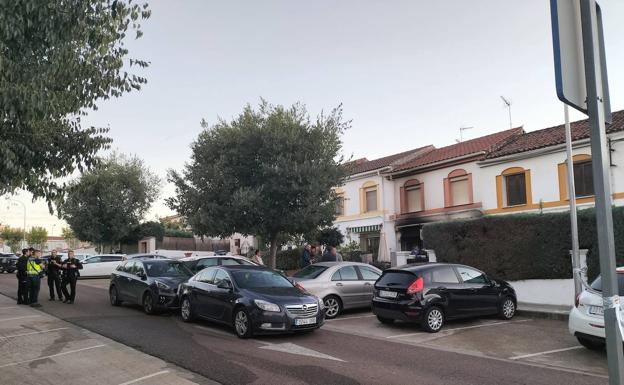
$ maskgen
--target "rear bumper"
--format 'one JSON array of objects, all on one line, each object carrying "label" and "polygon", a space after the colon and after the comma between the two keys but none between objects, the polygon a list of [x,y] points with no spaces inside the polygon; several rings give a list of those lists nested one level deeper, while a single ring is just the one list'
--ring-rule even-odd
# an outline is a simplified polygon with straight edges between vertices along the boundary
[{"label": "rear bumper", "polygon": [[574,306],[570,312],[568,324],[570,334],[575,335],[580,334],[600,338],[604,341],[605,336],[604,319],[601,317],[592,316],[583,311],[582,311],[575,307]]},{"label": "rear bumper", "polygon": [[409,322],[419,322],[426,309],[421,305],[419,301],[394,301],[386,300],[375,296],[372,301],[372,310],[374,314],[380,317]]}]

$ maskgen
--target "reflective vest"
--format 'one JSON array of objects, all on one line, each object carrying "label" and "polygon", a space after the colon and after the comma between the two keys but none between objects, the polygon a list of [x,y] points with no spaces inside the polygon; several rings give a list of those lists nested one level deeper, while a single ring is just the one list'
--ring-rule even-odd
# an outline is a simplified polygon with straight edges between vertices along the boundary
[{"label": "reflective vest", "polygon": [[35,260],[29,260],[27,263],[27,274],[30,276],[37,276],[41,273],[42,269],[41,265],[36,263]]}]

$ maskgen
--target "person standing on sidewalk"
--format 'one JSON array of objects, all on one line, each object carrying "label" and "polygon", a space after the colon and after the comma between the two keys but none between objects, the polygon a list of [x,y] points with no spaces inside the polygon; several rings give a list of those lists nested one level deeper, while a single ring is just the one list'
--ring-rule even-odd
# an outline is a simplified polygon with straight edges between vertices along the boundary
[{"label": "person standing on sidewalk", "polygon": [[63,300],[63,296],[61,288],[61,272],[62,262],[60,257],[57,253],[57,249],[53,249],[51,253],[50,259],[47,266],[47,281],[49,289],[50,301],[55,301],[55,289],[59,300],[62,301]]},{"label": "person standing on sidewalk", "polygon": [[309,265],[310,265],[311,255],[310,250],[311,252],[310,244],[305,244],[303,252],[301,257],[300,268],[302,269]]},{"label": "person standing on sidewalk", "polygon": [[30,303],[29,298],[29,281],[27,271],[27,266],[30,255],[29,249],[24,248],[21,255],[16,263],[18,286],[17,300],[17,304],[27,305]]},{"label": "person standing on sidewalk", "polygon": [[256,249],[254,255],[251,259],[251,261],[261,266],[264,266],[263,260],[259,249]]},{"label": "person standing on sidewalk", "polygon": [[[65,300],[64,299],[63,303],[72,304],[74,303],[76,292],[76,283],[79,276],[79,270],[83,268],[83,267],[79,260],[75,258],[73,250],[68,250],[68,258],[63,264],[63,270],[62,289]],[[67,285],[71,286],[70,287],[70,291],[67,290]]]},{"label": "person standing on sidewalk", "polygon": [[41,258],[40,260],[41,252],[38,250],[31,250],[34,251],[34,258],[28,259],[27,269],[27,273],[29,281],[29,296],[30,306],[35,307],[42,307],[38,302],[38,297],[40,289],[41,278],[43,274],[43,269],[41,265]]}]

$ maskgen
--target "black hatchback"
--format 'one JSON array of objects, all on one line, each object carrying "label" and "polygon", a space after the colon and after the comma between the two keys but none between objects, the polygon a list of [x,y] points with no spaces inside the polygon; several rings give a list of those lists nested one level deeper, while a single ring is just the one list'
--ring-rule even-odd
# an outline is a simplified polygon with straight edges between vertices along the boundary
[{"label": "black hatchback", "polygon": [[189,322],[198,317],[233,326],[236,333],[240,338],[246,338],[259,333],[280,333],[313,330],[321,327],[324,322],[324,305],[318,298],[299,289],[281,274],[266,267],[246,265],[224,265],[204,269],[183,284],[180,289],[181,314],[184,321]]},{"label": "black hatchback", "polygon": [[512,286],[505,281],[491,279],[484,273],[469,266],[454,264],[433,263],[409,265],[398,268],[385,270],[374,286],[374,297],[372,303],[373,312],[381,323],[391,323],[397,320],[420,323],[424,330],[434,333],[439,331],[448,319],[495,315],[499,315],[502,319],[509,320],[514,316],[517,302],[516,293]]},{"label": "black hatchback", "polygon": [[132,259],[121,263],[112,274],[109,289],[110,303],[114,306],[119,306],[122,302],[126,302],[141,305],[146,314],[152,314],[163,309],[177,308],[179,303],[177,295],[179,285],[188,280],[193,275],[190,271],[182,262],[165,259],[150,259],[146,260]]},{"label": "black hatchback", "polygon": [[8,254],[0,253],[0,273],[9,272],[7,273],[12,273],[17,269],[16,265],[18,258],[15,254]]}]

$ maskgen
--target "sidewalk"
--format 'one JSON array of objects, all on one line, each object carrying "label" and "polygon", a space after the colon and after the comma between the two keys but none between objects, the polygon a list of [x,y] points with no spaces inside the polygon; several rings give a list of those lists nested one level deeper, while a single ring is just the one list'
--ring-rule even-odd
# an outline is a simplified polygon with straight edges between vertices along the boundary
[{"label": "sidewalk", "polygon": [[527,303],[519,302],[517,306],[517,314],[532,317],[567,321],[571,306],[548,305]]},{"label": "sidewalk", "polygon": [[171,385],[214,384],[214,382],[169,364],[155,357],[150,356],[27,306],[17,305],[13,299],[0,295],[0,370],[3,384],[100,384],[104,385],[155,384]]}]

